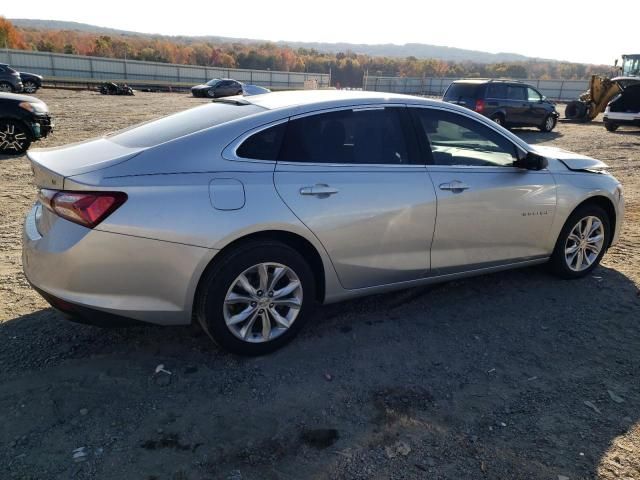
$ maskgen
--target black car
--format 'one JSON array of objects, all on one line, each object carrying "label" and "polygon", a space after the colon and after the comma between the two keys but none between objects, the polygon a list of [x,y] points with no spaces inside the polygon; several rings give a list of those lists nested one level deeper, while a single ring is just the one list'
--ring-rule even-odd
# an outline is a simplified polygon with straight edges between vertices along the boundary
[{"label": "black car", "polygon": [[206,97],[215,98],[238,95],[242,95],[243,91],[242,84],[236,80],[230,79],[214,79],[204,84],[195,86],[191,88],[192,95],[195,97]]},{"label": "black car", "polygon": [[25,152],[32,142],[45,137],[50,134],[54,126],[47,105],[39,99],[29,96],[7,93],[0,93],[0,154],[21,154]]},{"label": "black car", "polygon": [[548,100],[535,88],[522,82],[502,80],[459,80],[453,82],[445,92],[443,100],[452,103],[467,107],[492,119],[497,123],[506,127],[536,127],[545,132],[551,132],[555,127],[559,116],[554,104]]},{"label": "black car", "polygon": [[21,92],[23,88],[22,80],[19,73],[7,64],[0,63],[0,92]]},{"label": "black car", "polygon": [[23,92],[28,93],[34,93],[42,87],[43,77],[39,75],[31,73],[25,72],[19,72],[20,77],[22,81],[23,87]]}]

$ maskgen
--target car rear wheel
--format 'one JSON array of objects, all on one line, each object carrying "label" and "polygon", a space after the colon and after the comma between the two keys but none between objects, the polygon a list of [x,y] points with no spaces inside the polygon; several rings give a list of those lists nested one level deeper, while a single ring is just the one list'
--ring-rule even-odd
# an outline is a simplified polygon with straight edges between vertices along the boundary
[{"label": "car rear wheel", "polygon": [[547,115],[543,123],[539,128],[541,131],[546,132],[550,132],[555,128],[557,121],[557,119],[552,115]]},{"label": "car rear wheel", "polygon": [[34,93],[38,90],[38,86],[35,82],[31,81],[27,81],[23,83],[23,88],[24,92],[29,93]]},{"label": "car rear wheel", "polygon": [[497,114],[490,118],[495,122],[495,123],[501,126],[504,126],[504,118],[502,114]]},{"label": "car rear wheel", "polygon": [[252,356],[266,354],[283,346],[295,336],[314,310],[316,302],[314,276],[308,264],[298,252],[286,245],[278,242],[264,241],[245,244],[224,257],[219,264],[205,274],[196,301],[195,313],[198,321],[208,335],[221,347],[233,353]]},{"label": "car rear wheel", "polygon": [[0,82],[0,92],[6,92],[10,93],[14,91],[13,87],[10,83],[6,82]]},{"label": "car rear wheel", "polygon": [[31,137],[26,127],[19,122],[11,121],[0,121],[0,153],[9,155],[22,154],[28,149],[31,143]]},{"label": "car rear wheel", "polygon": [[619,127],[617,124],[609,122],[605,122],[604,124],[607,131],[611,132],[615,132]]},{"label": "car rear wheel", "polygon": [[603,255],[608,247],[611,233],[609,218],[606,212],[597,205],[584,205],[573,212],[566,222],[558,238],[550,263],[552,271],[559,276],[569,279],[583,277],[592,271],[600,262]]}]

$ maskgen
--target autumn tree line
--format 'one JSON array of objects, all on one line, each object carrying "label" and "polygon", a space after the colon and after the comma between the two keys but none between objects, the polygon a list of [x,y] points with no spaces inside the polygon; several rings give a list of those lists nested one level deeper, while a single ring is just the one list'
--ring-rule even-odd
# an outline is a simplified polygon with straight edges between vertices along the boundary
[{"label": "autumn tree line", "polygon": [[70,30],[48,30],[16,27],[8,20],[0,16],[0,47],[91,56],[217,67],[290,71],[295,72],[332,73],[332,85],[347,87],[358,87],[362,85],[363,74],[417,77],[498,77],[544,79],[588,79],[593,73],[607,73],[607,67],[565,62],[537,61],[498,63],[457,62],[432,59],[405,58],[373,56],[351,52],[325,53],[310,49],[289,47],[268,42],[244,43],[214,43],[202,41],[189,37],[177,37],[130,35],[103,35]]}]

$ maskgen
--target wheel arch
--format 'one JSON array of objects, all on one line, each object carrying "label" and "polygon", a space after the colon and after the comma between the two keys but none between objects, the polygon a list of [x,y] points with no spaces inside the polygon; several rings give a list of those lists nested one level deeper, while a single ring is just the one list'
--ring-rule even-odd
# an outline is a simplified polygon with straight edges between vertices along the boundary
[{"label": "wheel arch", "polygon": [[215,269],[224,259],[229,251],[230,252],[246,243],[267,240],[280,242],[292,248],[302,255],[306,261],[308,261],[312,270],[316,284],[316,296],[319,303],[324,302],[326,291],[326,282],[325,263],[318,249],[308,240],[299,234],[284,230],[264,230],[246,234],[229,242],[215,254],[203,270],[197,282],[193,297],[192,310],[193,317],[193,306],[195,306],[202,287],[203,280],[211,269]]},{"label": "wheel arch", "polygon": [[611,234],[609,237],[609,244],[605,247],[609,248],[613,240],[617,224],[617,214],[613,201],[607,197],[602,195],[595,195],[584,200],[580,203],[572,210],[571,214],[580,208],[586,205],[596,205],[603,209],[607,213],[610,222]]}]

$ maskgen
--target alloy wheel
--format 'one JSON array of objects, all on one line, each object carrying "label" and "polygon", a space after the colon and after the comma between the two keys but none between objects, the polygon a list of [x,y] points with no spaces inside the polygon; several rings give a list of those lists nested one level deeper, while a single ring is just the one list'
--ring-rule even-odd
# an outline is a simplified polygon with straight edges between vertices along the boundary
[{"label": "alloy wheel", "polygon": [[565,260],[569,269],[575,272],[580,272],[589,268],[596,260],[601,252],[604,245],[605,234],[603,222],[597,217],[593,216],[587,216],[579,221],[572,229],[567,238],[565,245]]},{"label": "alloy wheel", "polygon": [[553,128],[555,123],[555,119],[551,116],[548,116],[545,122],[545,128],[547,131],[551,131]]},{"label": "alloy wheel", "polygon": [[4,83],[0,83],[0,92],[9,92],[9,93],[13,91],[11,85],[3,82]]},{"label": "alloy wheel", "polygon": [[28,93],[32,93],[36,92],[37,88],[36,84],[34,82],[28,81],[26,82],[25,82],[23,86],[23,90]]},{"label": "alloy wheel", "polygon": [[26,133],[19,128],[16,128],[16,125],[12,123],[7,123],[0,131],[0,151],[7,152],[11,151],[18,152],[22,152],[28,143],[28,139]]},{"label": "alloy wheel", "polygon": [[302,284],[294,271],[285,265],[277,263],[260,263],[245,270],[234,280],[225,297],[223,309],[224,320],[230,332],[242,341],[253,343],[261,343],[271,341],[285,333],[292,325],[296,319],[302,306],[303,296]]}]

